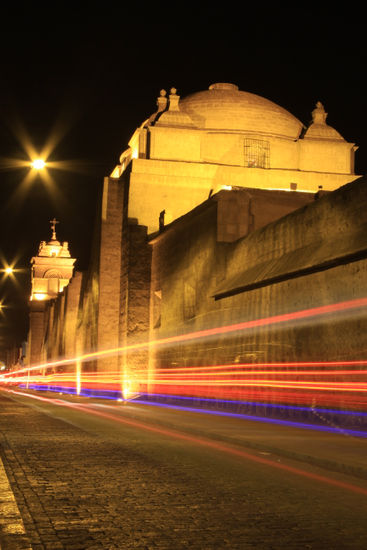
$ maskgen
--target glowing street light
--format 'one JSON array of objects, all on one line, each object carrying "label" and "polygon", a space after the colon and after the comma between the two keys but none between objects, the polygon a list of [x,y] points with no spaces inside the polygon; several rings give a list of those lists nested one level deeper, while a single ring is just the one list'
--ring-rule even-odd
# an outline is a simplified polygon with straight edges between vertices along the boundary
[{"label": "glowing street light", "polygon": [[0,272],[4,274],[4,277],[9,276],[14,277],[15,272],[19,270],[14,269],[15,262],[13,262],[10,264],[6,261],[2,259],[2,263],[3,263],[2,267],[0,268]]},{"label": "glowing street light", "polygon": [[35,159],[32,163],[32,167],[37,170],[42,170],[45,168],[46,164],[44,160],[39,158],[37,159]]}]

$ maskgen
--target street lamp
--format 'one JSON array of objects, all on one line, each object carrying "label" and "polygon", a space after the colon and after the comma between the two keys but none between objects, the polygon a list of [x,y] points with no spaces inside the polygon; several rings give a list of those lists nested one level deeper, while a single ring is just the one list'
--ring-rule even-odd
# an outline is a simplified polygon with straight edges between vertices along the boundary
[{"label": "street lamp", "polygon": [[9,264],[5,261],[3,261],[3,266],[0,270],[4,275],[4,277],[9,276],[14,276],[15,271],[19,271],[14,269],[14,263],[11,265]]},{"label": "street lamp", "polygon": [[45,168],[46,164],[44,160],[39,158],[37,159],[35,159],[32,163],[32,167],[37,170],[42,170]]}]

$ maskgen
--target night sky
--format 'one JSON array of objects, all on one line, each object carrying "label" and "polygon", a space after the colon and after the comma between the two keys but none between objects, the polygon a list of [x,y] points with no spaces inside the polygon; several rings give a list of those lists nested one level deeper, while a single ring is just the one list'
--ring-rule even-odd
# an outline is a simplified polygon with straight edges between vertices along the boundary
[{"label": "night sky", "polygon": [[[264,96],[285,108],[308,126],[316,100],[322,101],[329,115],[327,122],[341,133],[345,139],[360,146],[356,159],[356,173],[363,174],[367,172],[366,93],[366,55],[364,19],[361,13],[329,12],[312,9],[268,13],[266,4],[251,10],[243,3],[244,13],[237,12],[232,3],[215,8],[192,4],[156,3],[147,10],[141,2],[137,8],[114,8],[108,1],[99,11],[62,3],[53,5],[54,14],[30,12],[2,18],[0,35],[1,59],[0,102],[0,198],[1,202],[0,251],[3,262],[12,263],[17,260],[16,269],[26,269],[41,240],[48,240],[51,235],[49,220],[55,216],[61,222],[57,227],[58,239],[69,241],[72,256],[77,258],[77,269],[87,269],[97,199],[104,176],[109,175],[135,129],[156,110],[156,99],[161,89],[175,86],[180,96],[206,89],[213,82],[233,82],[242,90]],[[26,336],[26,302],[29,295],[29,271],[15,273],[17,281],[1,278],[0,298],[6,306],[0,319],[0,347],[11,343],[10,334],[20,340]],[[63,162],[64,170],[50,169],[51,182],[47,184],[38,176],[30,185],[22,184],[30,168],[16,166],[21,161],[29,161],[26,142],[40,153],[45,146],[50,146],[49,161]]]}]

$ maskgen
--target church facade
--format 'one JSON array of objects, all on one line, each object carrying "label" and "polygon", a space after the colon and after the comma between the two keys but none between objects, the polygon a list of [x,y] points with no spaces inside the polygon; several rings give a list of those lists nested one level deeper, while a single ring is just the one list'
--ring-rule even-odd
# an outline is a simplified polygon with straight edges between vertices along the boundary
[{"label": "church facade", "polygon": [[169,96],[164,89],[157,101],[158,110],[136,130],[111,175],[113,179],[120,179],[129,171],[129,215],[148,227],[148,234],[158,229],[159,214],[164,208],[166,224],[171,222],[207,199],[208,193],[237,187],[316,193],[321,186],[325,190],[333,190],[355,179],[354,162],[355,144],[346,142],[338,132],[326,123],[327,114],[319,101],[312,113],[312,124],[307,128],[289,112],[272,102],[257,95],[239,90],[236,85],[228,83],[218,83],[210,85],[208,90],[195,93],[181,100],[173,87]]},{"label": "church facade", "polygon": [[[312,122],[308,128],[283,108],[264,98],[239,90],[234,84],[218,83],[181,100],[173,88],[168,95],[163,89],[157,101],[157,110],[137,129],[110,176],[105,179],[92,259],[88,272],[75,274],[57,295],[44,301],[42,324],[31,323],[30,364],[112,350],[117,352],[83,361],[82,370],[121,372],[137,386],[144,370],[149,383],[157,369],[238,363],[261,363],[360,359],[366,351],[366,318],[357,306],[366,293],[367,248],[366,227],[367,198],[366,181],[354,174],[355,144],[349,143],[327,123],[323,105],[319,101],[312,113]],[[318,310],[336,304],[349,304],[358,315],[315,315],[312,322],[291,319],[296,312]],[[237,331],[232,327],[246,323],[249,330]],[[42,344],[32,351],[35,334]],[[278,322],[260,323],[261,319],[282,319]],[[41,283],[34,271],[33,288]]]}]

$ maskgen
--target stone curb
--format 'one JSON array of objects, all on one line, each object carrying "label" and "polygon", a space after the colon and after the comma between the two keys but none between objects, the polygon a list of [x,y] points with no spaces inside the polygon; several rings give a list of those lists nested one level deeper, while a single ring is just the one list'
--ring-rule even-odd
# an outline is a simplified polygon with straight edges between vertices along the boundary
[{"label": "stone curb", "polygon": [[3,463],[0,456],[0,550],[32,550],[29,540],[26,534],[23,522],[13,493],[9,483]]}]

